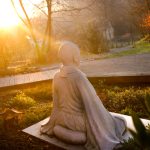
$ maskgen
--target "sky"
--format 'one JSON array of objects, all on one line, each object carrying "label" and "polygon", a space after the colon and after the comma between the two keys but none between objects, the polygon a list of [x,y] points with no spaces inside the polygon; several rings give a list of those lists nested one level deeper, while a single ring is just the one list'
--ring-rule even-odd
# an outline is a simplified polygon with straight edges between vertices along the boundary
[{"label": "sky", "polygon": [[[11,3],[11,0],[0,0],[0,28],[7,28],[9,27],[18,25],[20,22],[21,24],[21,22],[14,10],[14,9]],[[23,1],[25,5],[24,5],[29,15],[32,15],[33,13],[33,6],[30,2],[30,1],[36,4],[37,3],[38,3],[42,0],[23,0]],[[18,2],[19,0],[14,0],[15,5],[20,15],[21,14],[23,16],[24,16],[19,4],[19,2]]]}]

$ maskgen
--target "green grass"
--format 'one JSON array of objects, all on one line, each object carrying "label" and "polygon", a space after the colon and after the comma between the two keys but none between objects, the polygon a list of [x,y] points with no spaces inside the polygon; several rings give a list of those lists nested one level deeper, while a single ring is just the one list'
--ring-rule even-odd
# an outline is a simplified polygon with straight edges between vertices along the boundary
[{"label": "green grass", "polygon": [[125,56],[140,54],[150,53],[150,43],[145,41],[143,40],[145,39],[140,39],[142,40],[137,41],[134,46],[134,48],[129,49],[129,50],[117,52],[112,54],[110,53],[103,53],[100,55],[94,54],[89,52],[83,51],[81,51],[81,54],[82,58],[87,59],[91,58],[98,59],[104,59],[113,58]]},{"label": "green grass", "polygon": [[106,58],[112,58],[125,56],[139,54],[150,53],[150,43],[142,41],[139,41],[135,43],[135,47],[131,49],[126,51],[122,51],[114,54],[109,54],[103,57]]},{"label": "green grass", "polygon": [[96,54],[83,50],[80,51],[81,57],[82,59],[86,59],[95,58],[100,55]]}]

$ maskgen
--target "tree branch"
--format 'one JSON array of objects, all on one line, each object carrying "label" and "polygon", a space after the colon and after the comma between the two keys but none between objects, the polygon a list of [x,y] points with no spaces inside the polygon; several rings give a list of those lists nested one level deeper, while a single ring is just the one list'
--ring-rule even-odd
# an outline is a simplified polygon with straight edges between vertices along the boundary
[{"label": "tree branch", "polygon": [[11,0],[11,2],[15,12],[16,12],[17,15],[24,24],[28,27],[28,25],[18,12],[16,8],[13,0]]},{"label": "tree branch", "polygon": [[93,5],[96,1],[97,0],[93,0],[90,4],[84,7],[79,8],[75,8],[73,7],[68,9],[64,9],[53,11],[51,12],[54,13],[63,12],[76,11],[80,11],[84,9],[87,9]]},{"label": "tree branch", "polygon": [[48,16],[44,10],[43,11],[41,7],[40,7],[36,4],[35,4],[30,0],[29,0],[32,5],[41,11],[44,15]]},{"label": "tree branch", "polygon": [[19,0],[20,5],[24,13],[28,23],[28,27],[31,33],[31,35],[35,44],[36,50],[37,50],[38,58],[40,58],[40,52],[38,43],[35,35],[33,29],[30,19],[26,11],[22,2],[22,0]]}]

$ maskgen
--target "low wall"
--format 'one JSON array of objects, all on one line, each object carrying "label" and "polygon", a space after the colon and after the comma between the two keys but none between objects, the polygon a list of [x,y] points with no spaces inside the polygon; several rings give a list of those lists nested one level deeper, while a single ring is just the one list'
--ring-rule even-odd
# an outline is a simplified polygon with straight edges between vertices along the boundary
[{"label": "low wall", "polygon": [[[96,84],[100,83],[99,84],[103,83],[109,85],[119,85],[123,86],[130,85],[138,85],[142,86],[146,85],[150,85],[150,75],[143,75],[141,76],[112,76],[96,77],[88,77],[88,78],[92,84]],[[0,87],[0,91],[6,90],[13,89],[32,87],[36,85],[39,85],[41,83],[48,83],[48,81],[51,85],[52,83],[52,79],[48,79],[50,80],[45,80],[41,81],[33,82],[22,84],[15,85],[11,86],[4,87]]]}]

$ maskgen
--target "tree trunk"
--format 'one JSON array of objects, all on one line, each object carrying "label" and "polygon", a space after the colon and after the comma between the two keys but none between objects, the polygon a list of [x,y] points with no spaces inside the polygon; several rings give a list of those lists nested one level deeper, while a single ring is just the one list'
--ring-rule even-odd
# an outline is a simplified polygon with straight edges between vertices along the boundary
[{"label": "tree trunk", "polygon": [[52,4],[52,0],[45,0],[47,1],[48,15],[48,28],[47,37],[48,41],[47,46],[48,50],[51,50],[51,41],[52,37],[51,39],[52,35],[52,22],[51,15],[52,11],[51,10]]}]

